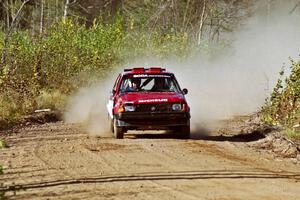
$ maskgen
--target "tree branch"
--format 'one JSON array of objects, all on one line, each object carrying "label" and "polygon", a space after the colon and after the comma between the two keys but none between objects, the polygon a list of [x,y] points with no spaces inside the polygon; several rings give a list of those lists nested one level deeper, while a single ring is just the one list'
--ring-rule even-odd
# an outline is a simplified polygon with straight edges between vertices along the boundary
[{"label": "tree branch", "polygon": [[206,6],[206,0],[204,0],[203,3],[202,11],[200,21],[198,36],[198,46],[200,46],[202,37],[202,33],[204,21],[206,20],[205,14]]},{"label": "tree branch", "polygon": [[300,0],[293,8],[289,13],[290,14],[291,14],[295,11],[298,6],[300,6]]}]

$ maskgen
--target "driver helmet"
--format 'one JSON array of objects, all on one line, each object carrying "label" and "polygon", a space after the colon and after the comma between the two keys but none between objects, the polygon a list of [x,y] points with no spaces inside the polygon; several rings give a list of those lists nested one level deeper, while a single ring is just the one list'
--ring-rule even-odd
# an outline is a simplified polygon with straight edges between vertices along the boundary
[{"label": "driver helmet", "polygon": [[132,80],[131,78],[129,82],[130,86],[130,87],[134,87],[134,83],[137,88],[140,86],[141,80],[136,78],[132,78]]}]

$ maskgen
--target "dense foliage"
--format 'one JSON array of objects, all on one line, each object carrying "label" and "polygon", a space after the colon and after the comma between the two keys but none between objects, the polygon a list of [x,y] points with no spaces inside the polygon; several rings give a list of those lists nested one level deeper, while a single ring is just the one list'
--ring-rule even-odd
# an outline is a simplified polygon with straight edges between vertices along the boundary
[{"label": "dense foliage", "polygon": [[125,65],[134,59],[147,57],[163,59],[170,58],[183,59],[191,55],[191,49],[209,52],[209,43],[221,42],[222,33],[231,31],[250,12],[251,4],[247,1],[200,1],[194,0],[186,1],[182,0],[172,1],[167,0],[154,2],[146,1],[116,0],[74,1],[70,0],[62,1],[52,0],[42,1],[26,0],[22,1],[16,0],[2,0],[0,4],[0,48],[1,52],[0,75],[0,127],[3,121],[13,121],[23,115],[39,108],[63,109],[66,96],[77,88],[91,83],[104,77],[112,70],[120,65]]},{"label": "dense foliage", "polygon": [[287,132],[289,135],[293,135],[299,137],[300,135],[298,127],[300,123],[300,61],[297,62],[293,60],[291,60],[290,74],[286,78],[284,75],[284,71],[280,72],[281,78],[278,80],[273,92],[272,92],[271,96],[267,101],[265,105],[262,110],[263,117],[266,122],[276,125],[283,125],[289,128]]},{"label": "dense foliage", "polygon": [[[89,84],[104,77],[116,67],[130,63],[134,59],[147,57],[164,59],[169,58],[184,59],[192,55],[191,52],[199,52],[211,56],[211,47],[223,44],[227,44],[226,35],[242,24],[244,19],[249,17],[257,1],[215,0],[187,0],[171,0],[153,1],[145,0],[141,1],[131,0],[67,0],[63,1],[53,0],[2,0],[0,4],[0,49],[1,53],[0,72],[0,127],[3,121],[12,121],[27,113],[40,108],[63,109],[66,96],[78,88]],[[270,116],[266,116],[266,119],[279,121],[274,115],[276,108],[274,100],[270,99],[272,106],[264,109],[270,109]],[[261,5],[263,12],[267,11],[268,18],[272,9],[272,5],[280,0],[274,0]]]},{"label": "dense foliage", "polygon": [[[73,20],[62,20],[61,22],[53,24],[42,36],[31,36],[28,31],[16,31],[12,33],[11,40],[8,46],[6,54],[6,62],[0,68],[0,102],[1,117],[5,119],[12,119],[38,108],[45,108],[60,109],[63,107],[64,97],[78,87],[89,84],[98,79],[101,79],[115,67],[121,64],[125,64],[134,58],[148,56],[163,58],[171,56],[183,58],[187,55],[192,46],[186,34],[170,32],[168,33],[162,33],[158,30],[154,30],[150,34],[133,26],[128,30],[125,29],[120,18],[116,18],[115,23],[104,24],[100,20],[95,20],[93,26],[87,27]],[[4,33],[0,39],[0,44],[3,43]]]}]

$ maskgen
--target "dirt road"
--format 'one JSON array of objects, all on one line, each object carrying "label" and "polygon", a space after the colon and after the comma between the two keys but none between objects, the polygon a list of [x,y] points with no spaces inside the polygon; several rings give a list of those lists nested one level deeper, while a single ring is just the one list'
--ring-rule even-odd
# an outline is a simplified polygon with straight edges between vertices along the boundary
[{"label": "dirt road", "polygon": [[270,154],[260,152],[250,148],[244,140],[222,135],[218,131],[211,132],[208,136],[204,136],[199,133],[193,134],[193,138],[188,140],[173,139],[169,134],[153,133],[132,133],[123,140],[117,140],[110,137],[93,137],[84,132],[78,125],[66,124],[62,122],[58,122],[41,125],[37,125],[19,129],[9,135],[2,133],[10,147],[0,150],[0,162],[6,166],[4,174],[0,176],[0,191],[5,192],[5,196],[11,199],[137,199],[226,199],[230,200],[237,199],[300,199],[300,170],[299,165],[274,159]]}]

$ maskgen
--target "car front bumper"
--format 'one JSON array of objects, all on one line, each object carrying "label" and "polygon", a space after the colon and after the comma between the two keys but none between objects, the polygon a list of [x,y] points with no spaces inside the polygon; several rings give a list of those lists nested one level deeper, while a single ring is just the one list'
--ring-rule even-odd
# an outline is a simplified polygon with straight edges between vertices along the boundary
[{"label": "car front bumper", "polygon": [[181,112],[168,112],[164,113],[146,112],[126,112],[122,113],[119,113],[115,115],[116,122],[116,126],[126,128],[124,129],[131,130],[165,130],[172,129],[172,127],[181,126],[189,126],[190,124],[190,115],[189,113]]}]

